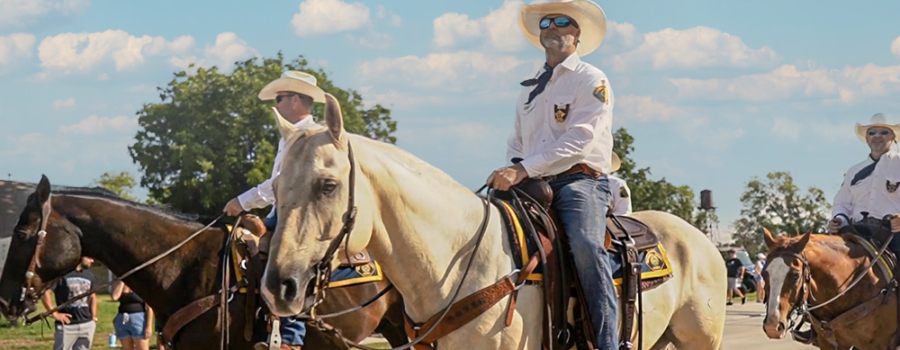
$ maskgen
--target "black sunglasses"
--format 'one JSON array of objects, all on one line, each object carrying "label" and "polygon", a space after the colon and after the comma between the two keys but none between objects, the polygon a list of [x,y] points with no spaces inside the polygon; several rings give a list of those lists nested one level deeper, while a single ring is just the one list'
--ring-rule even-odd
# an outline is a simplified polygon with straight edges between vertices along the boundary
[{"label": "black sunglasses", "polygon": [[546,29],[550,27],[551,22],[555,24],[559,28],[563,28],[572,25],[579,28],[575,21],[568,17],[561,16],[553,18],[549,17],[542,18],[538,25],[541,30]]},{"label": "black sunglasses", "polygon": [[300,96],[297,94],[290,93],[292,94],[281,95],[277,95],[276,98],[276,103],[279,103],[283,100],[281,99],[287,98],[293,96]]},{"label": "black sunglasses", "polygon": [[889,135],[891,133],[889,130],[885,130],[883,129],[881,130],[869,130],[868,133],[869,136],[874,136],[877,134],[881,134],[879,135],[885,136]]}]

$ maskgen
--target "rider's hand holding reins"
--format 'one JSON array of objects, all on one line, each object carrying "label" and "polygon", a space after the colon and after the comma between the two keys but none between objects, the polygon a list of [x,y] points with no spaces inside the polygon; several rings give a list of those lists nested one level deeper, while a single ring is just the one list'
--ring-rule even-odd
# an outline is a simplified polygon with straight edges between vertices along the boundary
[{"label": "rider's hand holding reins", "polygon": [[241,214],[244,210],[239,201],[238,198],[234,198],[228,202],[223,210],[227,215],[232,216],[236,216]]},{"label": "rider's hand holding reins", "polygon": [[504,191],[508,191],[513,186],[519,183],[528,177],[526,169],[519,163],[509,167],[504,167],[493,172],[486,182],[488,186],[497,190]]},{"label": "rider's hand holding reins", "polygon": [[837,234],[841,227],[842,227],[843,223],[841,219],[837,217],[831,219],[828,225],[828,233],[833,234]]},{"label": "rider's hand holding reins", "polygon": [[891,232],[894,233],[900,233],[900,214],[896,214],[896,215],[891,216],[889,220],[890,222],[891,228]]}]

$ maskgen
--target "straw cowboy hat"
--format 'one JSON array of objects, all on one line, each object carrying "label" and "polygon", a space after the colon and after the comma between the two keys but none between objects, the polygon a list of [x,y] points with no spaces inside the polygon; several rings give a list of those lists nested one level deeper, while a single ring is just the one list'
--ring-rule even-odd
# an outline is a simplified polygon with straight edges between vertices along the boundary
[{"label": "straw cowboy hat", "polygon": [[611,168],[610,172],[614,172],[620,169],[621,165],[621,161],[618,155],[614,152],[612,152],[611,167]]},{"label": "straw cowboy hat", "polygon": [[856,125],[856,133],[860,140],[866,143],[866,134],[869,128],[876,127],[883,127],[892,130],[895,136],[900,137],[900,124],[894,124],[888,123],[887,118],[881,113],[877,113],[871,117],[869,125],[860,125],[858,122]]},{"label": "straw cowboy hat", "polygon": [[285,71],[282,76],[266,85],[261,91],[258,96],[260,100],[274,100],[279,92],[293,92],[309,96],[313,98],[314,102],[325,103],[325,92],[317,86],[317,81],[315,77],[307,73],[299,71]]},{"label": "straw cowboy hat", "polygon": [[555,14],[565,15],[573,19],[581,30],[579,41],[576,52],[582,57],[590,53],[600,46],[605,35],[607,26],[606,17],[600,6],[589,0],[573,0],[569,1],[553,2],[533,5],[523,6],[520,11],[519,21],[520,27],[529,41],[540,49],[544,50],[540,40],[540,32],[539,23],[542,18],[548,15]]}]

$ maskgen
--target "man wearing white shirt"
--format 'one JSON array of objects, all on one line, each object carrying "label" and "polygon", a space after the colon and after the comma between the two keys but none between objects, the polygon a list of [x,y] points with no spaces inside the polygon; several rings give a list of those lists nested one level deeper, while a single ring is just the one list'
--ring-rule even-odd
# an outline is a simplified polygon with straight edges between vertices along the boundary
[{"label": "man wearing white shirt", "polygon": [[606,30],[606,18],[599,6],[588,0],[576,0],[523,6],[520,13],[520,26],[528,40],[546,52],[546,62],[536,78],[521,82],[524,87],[516,104],[515,126],[508,141],[507,157],[514,165],[496,170],[488,179],[488,185],[498,190],[505,191],[527,178],[542,178],[549,183],[554,192],[552,205],[568,237],[577,272],[596,334],[596,347],[600,349],[618,349],[617,318],[619,312],[609,256],[603,244],[609,189],[607,174],[611,172],[612,136],[611,129],[613,97],[607,77],[597,68],[579,59],[599,47]]},{"label": "man wearing white shirt", "polygon": [[[632,212],[631,192],[625,180],[614,175],[609,174],[608,177],[610,193],[610,200],[608,205],[610,213],[618,216],[627,214]],[[612,159],[611,172],[615,172],[619,170],[621,162],[617,154],[613,152],[612,155]]]},{"label": "man wearing white shirt", "polygon": [[[879,113],[871,117],[869,125],[856,125],[857,136],[869,146],[870,152],[864,161],[850,168],[846,174],[844,181],[834,200],[832,219],[828,227],[829,233],[836,233],[844,226],[848,224],[844,218],[835,216],[842,213],[857,222],[863,221],[862,212],[868,212],[868,222],[880,225],[883,217],[887,215],[897,215],[900,211],[900,155],[893,146],[897,143],[897,134],[900,130],[900,125],[889,123],[883,114]],[[895,236],[890,245],[891,250],[900,257],[900,237]],[[900,218],[893,218],[890,223],[890,230],[895,233],[900,232]]]},{"label": "man wearing white shirt", "polygon": [[[312,75],[298,71],[287,71],[278,79],[270,83],[262,89],[259,95],[260,100],[276,100],[275,110],[285,119],[301,129],[316,125],[311,114],[314,102],[325,103],[325,92],[316,85],[316,79]],[[228,202],[223,211],[230,216],[235,216],[246,210],[261,208],[275,204],[275,196],[273,186],[274,181],[280,173],[280,169],[283,158],[283,149],[286,141],[282,138],[279,142],[271,177],[255,187],[250,189]],[[282,317],[280,330],[282,338],[281,350],[299,350],[303,344],[306,332],[304,322]],[[268,230],[274,231],[277,221],[277,215],[274,206],[264,221]],[[258,343],[255,348],[267,348],[264,343]]]}]

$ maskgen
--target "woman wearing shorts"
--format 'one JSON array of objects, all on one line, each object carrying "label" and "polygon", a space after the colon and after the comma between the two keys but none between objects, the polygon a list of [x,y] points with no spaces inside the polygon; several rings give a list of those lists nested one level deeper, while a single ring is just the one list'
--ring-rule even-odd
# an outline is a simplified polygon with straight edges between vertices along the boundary
[{"label": "woman wearing shorts", "polygon": [[757,302],[761,303],[765,301],[765,284],[762,272],[765,266],[766,262],[766,255],[763,253],[759,253],[757,256],[757,260],[754,268],[756,284],[757,284]]},{"label": "woman wearing shorts", "polygon": [[151,308],[146,305],[142,299],[127,286],[123,282],[119,281],[115,286],[111,295],[113,300],[118,300],[120,304],[118,309],[118,313],[114,319],[114,325],[116,336],[121,342],[123,350],[149,350],[150,337],[152,336],[153,324],[153,312]]}]

